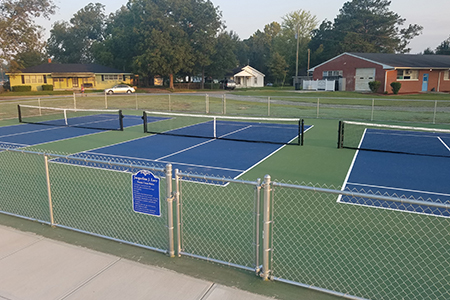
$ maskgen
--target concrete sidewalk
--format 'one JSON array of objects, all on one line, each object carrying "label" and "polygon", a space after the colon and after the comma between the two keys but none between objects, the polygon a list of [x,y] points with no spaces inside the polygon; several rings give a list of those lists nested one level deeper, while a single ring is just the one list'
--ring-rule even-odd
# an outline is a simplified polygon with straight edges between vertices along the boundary
[{"label": "concrete sidewalk", "polygon": [[49,239],[32,233],[24,232],[0,225],[0,299],[11,300],[41,300],[66,299],[70,300],[79,299],[102,299],[115,300],[153,299],[164,300],[174,299],[193,300],[205,300],[228,299],[232,300],[249,299],[274,299],[228,287],[208,281],[195,278],[169,270],[142,264],[111,255]]}]

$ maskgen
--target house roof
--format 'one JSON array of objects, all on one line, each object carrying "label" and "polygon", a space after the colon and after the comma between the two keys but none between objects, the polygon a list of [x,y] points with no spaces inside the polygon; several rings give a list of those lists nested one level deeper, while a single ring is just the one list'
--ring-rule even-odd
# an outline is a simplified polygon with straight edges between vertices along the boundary
[{"label": "house roof", "polygon": [[450,55],[433,55],[411,54],[399,54],[377,53],[350,53],[346,52],[331,59],[310,69],[309,71],[314,71],[314,69],[344,55],[347,55],[362,59],[370,62],[382,65],[384,69],[409,68],[421,68],[450,69]]},{"label": "house roof", "polygon": [[27,68],[20,71],[23,73],[92,73],[109,74],[113,73],[114,74],[132,74],[130,73],[124,72],[120,70],[96,64],[63,64],[51,63],[49,64],[44,64]]},{"label": "house roof", "polygon": [[230,72],[232,73],[227,73],[226,76],[234,76],[243,77],[241,76],[248,77],[255,77],[258,75],[265,77],[265,75],[259,71],[253,68],[249,65],[248,65],[244,67],[239,67],[235,68]]}]

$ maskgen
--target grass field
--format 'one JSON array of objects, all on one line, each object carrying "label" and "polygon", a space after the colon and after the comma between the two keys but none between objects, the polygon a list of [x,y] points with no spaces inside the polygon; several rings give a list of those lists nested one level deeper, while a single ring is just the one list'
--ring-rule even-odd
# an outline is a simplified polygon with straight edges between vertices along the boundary
[{"label": "grass field", "polygon": [[[375,299],[445,299],[450,276],[448,269],[443,266],[449,261],[450,243],[448,236],[448,219],[355,206],[337,204],[334,195],[279,189],[274,190],[274,268],[280,277],[353,295]],[[110,236],[149,246],[164,247],[165,219],[151,223],[131,212],[127,203],[128,195],[129,174],[67,165],[51,164],[55,211],[57,223],[102,235]],[[271,104],[271,116],[306,116],[304,124],[314,126],[305,135],[305,146],[287,145],[241,176],[241,179],[252,181],[270,174],[273,180],[336,188],[342,185],[354,155],[354,150],[337,148],[338,120],[340,116],[355,116],[367,113],[363,108],[353,106],[367,103],[360,99],[324,99],[325,104],[334,104],[337,100],[341,106],[324,108],[325,118],[314,118],[315,107],[280,103]],[[242,188],[232,184],[225,188],[212,186],[197,187],[199,184],[184,182],[181,189],[185,194],[184,207],[185,251],[213,257],[247,266],[252,264],[254,205],[254,196],[252,187]],[[0,177],[0,185],[13,188],[1,190],[0,204],[1,210],[48,221],[46,188],[42,156],[28,156],[22,153],[2,152],[0,158],[4,163],[0,164]],[[224,113],[224,99],[210,96],[207,106],[205,95],[133,95],[128,97],[112,97],[106,100],[109,108],[119,107],[124,109],[124,114],[141,114],[141,109],[199,112]],[[122,132],[110,131],[40,145],[27,150],[66,154],[80,152],[146,136],[141,126],[127,128]],[[408,111],[403,104],[410,102],[398,101],[384,105],[383,117],[391,121],[424,126],[421,121],[429,123],[429,112]],[[67,98],[38,100],[42,106],[97,108],[106,105],[104,96],[92,96],[82,98]],[[226,98],[226,114],[268,115],[268,105],[264,102],[239,100]],[[285,92],[267,91],[281,101],[312,103],[317,102],[287,98]],[[1,112],[7,116],[14,116],[16,103],[3,102]],[[141,235],[139,229],[147,226],[160,229],[154,237]],[[16,119],[9,117],[0,122],[0,126],[18,124]],[[266,92],[247,91],[241,93],[256,93],[249,96],[267,96]],[[388,108],[400,105],[403,109],[395,112]],[[349,104],[355,112],[347,114]],[[448,121],[448,115],[443,112],[442,119]],[[426,117],[420,119],[417,115],[426,113]],[[438,127],[449,127],[447,123]]]}]

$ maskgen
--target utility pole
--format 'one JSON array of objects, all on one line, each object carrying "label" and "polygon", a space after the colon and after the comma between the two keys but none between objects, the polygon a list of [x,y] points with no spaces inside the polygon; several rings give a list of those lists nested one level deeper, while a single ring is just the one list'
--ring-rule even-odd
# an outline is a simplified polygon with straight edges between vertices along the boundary
[{"label": "utility pole", "polygon": [[296,59],[296,70],[294,84],[294,89],[297,89],[298,79],[298,65],[299,47],[299,28],[300,28],[299,24],[297,24],[296,37],[297,42]]}]

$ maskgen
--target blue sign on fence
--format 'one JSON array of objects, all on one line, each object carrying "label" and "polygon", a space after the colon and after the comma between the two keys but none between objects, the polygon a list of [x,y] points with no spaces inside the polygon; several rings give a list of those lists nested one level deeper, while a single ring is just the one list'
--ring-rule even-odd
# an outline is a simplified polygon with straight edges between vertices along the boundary
[{"label": "blue sign on fence", "polygon": [[160,179],[152,174],[150,171],[142,170],[132,176],[132,186],[133,206],[133,210],[136,212],[150,215],[155,216],[161,216],[160,197]]}]

